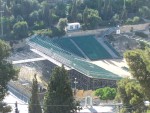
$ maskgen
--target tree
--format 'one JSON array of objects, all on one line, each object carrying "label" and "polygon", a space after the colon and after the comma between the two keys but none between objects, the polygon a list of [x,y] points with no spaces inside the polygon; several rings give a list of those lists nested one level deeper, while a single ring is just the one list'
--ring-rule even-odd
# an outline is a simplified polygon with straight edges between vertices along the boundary
[{"label": "tree", "polygon": [[34,25],[39,19],[39,16],[38,11],[36,11],[32,12],[29,16],[29,17],[30,23],[29,21],[30,25]]},{"label": "tree", "polygon": [[126,78],[121,80],[117,83],[117,91],[116,100],[121,101],[123,105],[122,110],[121,108],[121,113],[142,113],[146,108],[144,104],[144,101],[145,97],[143,92],[143,88],[141,87],[139,83],[134,80],[128,79],[130,78]]},{"label": "tree", "polygon": [[32,95],[30,99],[29,106],[29,113],[42,113],[41,107],[40,104],[38,97],[38,84],[37,79],[35,74],[32,84]]},{"label": "tree", "polygon": [[145,48],[145,50],[135,50],[127,51],[124,55],[128,65],[129,65],[130,71],[133,77],[138,80],[144,91],[144,92],[146,95],[149,101],[150,101],[150,81],[149,83],[150,79],[150,48],[146,47],[148,48]]},{"label": "tree", "polygon": [[[10,46],[6,43],[4,41],[0,40],[0,110],[4,109],[4,106],[6,106],[6,104],[2,102],[6,94],[8,89],[7,90],[7,85],[9,81],[13,79],[14,81],[17,77],[17,71],[13,68],[12,64],[11,64],[5,60],[10,54]],[[9,106],[7,110],[9,109],[10,111],[10,107]]]},{"label": "tree", "polygon": [[83,14],[79,13],[77,15],[77,20],[78,22],[82,22],[82,15]]},{"label": "tree", "polygon": [[133,23],[136,24],[138,24],[139,20],[140,22],[140,17],[136,16],[133,18]]},{"label": "tree", "polygon": [[12,111],[12,110],[11,106],[9,106],[5,103],[4,102],[0,102],[0,112],[3,113],[8,113]]},{"label": "tree", "polygon": [[27,37],[28,35],[28,25],[26,21],[22,21],[20,22],[21,21],[17,22],[18,23],[14,24],[13,28],[14,34],[17,36],[15,37],[21,39]]},{"label": "tree", "polygon": [[83,21],[86,26],[88,24],[87,20],[88,16],[88,10],[87,6],[84,10],[83,15]]},{"label": "tree", "polygon": [[99,97],[100,99],[105,100],[113,100],[115,98],[116,94],[116,89],[115,88],[105,87],[104,88],[100,88],[95,91],[95,95]]},{"label": "tree", "polygon": [[68,74],[64,67],[63,66],[61,67],[56,67],[53,71],[51,76],[50,81],[48,85],[47,92],[45,96],[44,109],[44,113],[75,113],[75,112],[77,109],[77,105],[78,105],[76,101],[74,100],[72,90],[71,88],[69,79]]},{"label": "tree", "polygon": [[90,24],[90,28],[96,28],[99,24],[101,21],[101,17],[99,17],[99,14],[97,10],[89,9],[88,22]]},{"label": "tree", "polygon": [[66,16],[66,6],[63,2],[59,2],[58,4],[57,2],[56,9],[56,15],[60,17],[61,18],[65,18]]},{"label": "tree", "polygon": [[127,13],[128,15],[127,9],[122,9],[120,16],[121,21],[122,20],[126,20],[127,18]]},{"label": "tree", "polygon": [[111,18],[113,19],[111,19],[114,24],[118,24],[119,22],[120,17],[118,16],[120,15],[116,14]]},{"label": "tree", "polygon": [[112,2],[111,1],[113,0],[105,0],[104,3],[104,5],[101,12],[102,18],[104,20],[110,20],[111,19],[113,15],[112,8]]},{"label": "tree", "polygon": [[74,0],[73,3],[71,11],[71,19],[75,22],[76,21],[77,13],[77,2],[78,1]]},{"label": "tree", "polygon": [[60,18],[58,24],[59,25],[57,25],[60,30],[64,30],[66,25],[67,25],[68,20],[66,19],[68,18]]},{"label": "tree", "polygon": [[139,10],[140,15],[144,18],[150,18],[150,8],[147,6],[142,6]]},{"label": "tree", "polygon": [[84,10],[83,15],[83,19],[85,26],[91,29],[92,28],[96,28],[99,24],[101,21],[101,17],[99,17],[99,14],[97,10],[91,9],[90,9],[86,7]]},{"label": "tree", "polygon": [[43,18],[44,23],[46,26],[47,27],[51,27],[53,23],[52,24],[52,19],[51,14],[52,16],[52,10],[50,4],[47,4],[47,2],[45,0],[42,5],[44,6],[42,6],[43,8],[42,17],[43,15],[42,20]]},{"label": "tree", "polygon": [[139,49],[145,50],[146,47],[150,47],[150,45],[142,41],[140,41],[139,44],[140,45]]}]

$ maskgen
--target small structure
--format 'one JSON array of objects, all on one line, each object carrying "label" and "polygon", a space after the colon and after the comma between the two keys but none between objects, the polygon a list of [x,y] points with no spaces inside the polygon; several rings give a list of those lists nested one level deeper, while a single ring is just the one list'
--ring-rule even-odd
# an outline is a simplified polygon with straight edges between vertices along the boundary
[{"label": "small structure", "polygon": [[118,24],[117,27],[116,34],[120,34],[120,26]]},{"label": "small structure", "polygon": [[79,113],[116,113],[113,108],[112,106],[91,106],[93,107],[88,108],[90,107],[84,107],[79,111],[76,112]]},{"label": "small structure", "polygon": [[80,23],[76,22],[77,23],[68,23],[66,28],[65,29],[66,31],[70,31],[79,30],[81,27]]},{"label": "small structure", "polygon": [[93,106],[92,102],[93,104],[92,100],[93,102],[92,97],[88,96],[85,98],[85,106],[87,107],[88,106],[92,107]]}]

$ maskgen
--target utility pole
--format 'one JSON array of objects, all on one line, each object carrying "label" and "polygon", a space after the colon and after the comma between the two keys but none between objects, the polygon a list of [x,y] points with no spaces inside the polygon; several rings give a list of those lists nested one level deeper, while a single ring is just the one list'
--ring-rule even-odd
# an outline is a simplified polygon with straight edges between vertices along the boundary
[{"label": "utility pole", "polygon": [[18,106],[18,104],[16,100],[15,107],[15,113],[19,113]]},{"label": "utility pole", "polygon": [[76,84],[78,83],[76,79],[78,78],[75,78],[74,85],[75,83],[75,87],[74,94],[76,98]]}]

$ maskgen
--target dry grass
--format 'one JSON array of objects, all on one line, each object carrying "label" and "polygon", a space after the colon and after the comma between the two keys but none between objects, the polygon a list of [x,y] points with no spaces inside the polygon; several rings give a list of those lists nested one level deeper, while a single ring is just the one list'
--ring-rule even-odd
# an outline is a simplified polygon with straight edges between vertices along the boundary
[{"label": "dry grass", "polygon": [[143,30],[150,24],[148,23],[144,23],[146,24],[142,24],[132,25],[125,25],[121,27],[121,32],[130,32],[132,26],[133,30]]},{"label": "dry grass", "polygon": [[33,79],[35,74],[37,75],[37,79],[39,84],[41,84],[45,86],[47,86],[47,83],[41,79],[41,76],[43,76],[38,73],[37,72],[34,68],[23,66],[20,68],[19,77],[17,77],[21,80],[25,80],[31,82],[32,82]]}]

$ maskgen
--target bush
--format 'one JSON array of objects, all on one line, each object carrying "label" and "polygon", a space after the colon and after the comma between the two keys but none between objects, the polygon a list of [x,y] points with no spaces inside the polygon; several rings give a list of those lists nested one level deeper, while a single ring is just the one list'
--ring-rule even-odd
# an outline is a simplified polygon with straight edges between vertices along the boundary
[{"label": "bush", "polygon": [[140,19],[140,18],[136,16],[133,18],[129,18],[126,20],[126,24],[135,24],[139,23]]},{"label": "bush", "polygon": [[129,18],[126,20],[126,24],[133,24],[133,22],[131,18]]},{"label": "bush", "polygon": [[38,34],[47,36],[52,37],[52,30],[48,29],[41,29],[43,30],[38,30],[34,32],[37,34]]},{"label": "bush", "polygon": [[37,30],[44,29],[44,27],[45,27],[43,22],[38,22],[34,24],[33,29],[33,30]]},{"label": "bush", "polygon": [[52,30],[52,37],[59,37],[65,35],[65,33],[66,33],[64,29],[60,29],[56,27],[53,27]]},{"label": "bush", "polygon": [[132,21],[134,23],[132,24],[137,24],[140,20],[140,18],[136,16],[135,16]]},{"label": "bush", "polygon": [[134,33],[136,34],[134,35],[136,35],[143,38],[148,38],[148,35],[142,32],[138,31]]},{"label": "bush", "polygon": [[115,98],[116,94],[116,89],[115,88],[105,87],[104,88],[100,88],[95,91],[95,96],[97,96],[102,100],[113,100]]},{"label": "bush", "polygon": [[[34,31],[35,34],[46,35],[44,36],[53,37],[59,37],[65,35],[66,32],[64,31],[66,30],[62,30],[56,27],[51,28],[53,29],[46,29],[38,30]],[[31,32],[31,34],[32,34],[32,33]]]},{"label": "bush", "polygon": [[13,25],[13,31],[16,38],[17,39],[22,39],[28,36],[28,25],[26,21],[20,21],[16,23]]},{"label": "bush", "polygon": [[140,45],[139,49],[145,50],[146,47],[148,47],[149,49],[150,45],[147,44],[147,43],[140,41],[139,44]]}]

